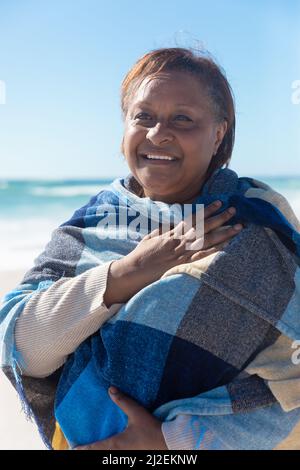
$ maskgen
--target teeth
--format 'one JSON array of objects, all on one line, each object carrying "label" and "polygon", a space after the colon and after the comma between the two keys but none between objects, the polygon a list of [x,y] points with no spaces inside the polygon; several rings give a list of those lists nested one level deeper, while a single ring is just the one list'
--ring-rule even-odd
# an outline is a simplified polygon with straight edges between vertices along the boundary
[{"label": "teeth", "polygon": [[163,160],[175,160],[175,158],[174,157],[164,156],[148,155],[146,155],[147,160],[148,159]]}]

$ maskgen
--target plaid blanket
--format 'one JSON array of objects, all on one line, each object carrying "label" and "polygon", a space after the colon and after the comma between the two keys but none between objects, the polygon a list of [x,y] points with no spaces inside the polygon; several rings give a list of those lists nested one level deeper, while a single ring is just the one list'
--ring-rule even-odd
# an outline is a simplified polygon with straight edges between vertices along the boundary
[{"label": "plaid blanket", "polygon": [[[223,201],[222,210],[233,205],[238,211],[229,223],[242,222],[246,227],[225,249],[202,260],[178,266],[166,272],[159,280],[144,288],[133,297],[95,334],[88,338],[71,356],[63,368],[46,379],[35,379],[21,376],[17,368],[23,361],[14,345],[13,326],[29,296],[38,290],[45,289],[63,276],[72,277],[109,260],[119,258],[130,252],[143,236],[129,211],[134,207],[139,213],[139,222],[149,220],[150,200],[138,198],[139,185],[132,175],[115,180],[108,189],[100,192],[55,231],[51,241],[18,287],[6,296],[2,308],[2,367],[18,389],[28,413],[34,415],[45,441],[51,449],[56,420],[71,447],[105,438],[122,431],[126,427],[127,417],[109,398],[107,390],[110,385],[115,385],[143,405],[163,422],[163,429],[167,430],[175,418],[181,418],[181,425],[193,438],[193,448],[279,448],[287,439],[293,443],[300,420],[300,366],[292,357],[294,340],[300,339],[300,280],[299,269],[300,243],[299,224],[285,200],[266,185],[251,178],[239,178],[231,169],[215,171],[194,204],[208,204],[217,198]],[[170,205],[159,203],[162,215],[170,217]],[[135,237],[120,238],[123,231],[129,230]],[[107,222],[116,216],[114,232]]]}]

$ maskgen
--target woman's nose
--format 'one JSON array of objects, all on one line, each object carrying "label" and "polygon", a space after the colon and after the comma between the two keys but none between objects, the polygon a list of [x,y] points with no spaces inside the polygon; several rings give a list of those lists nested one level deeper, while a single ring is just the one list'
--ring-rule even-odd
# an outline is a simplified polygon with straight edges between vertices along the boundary
[{"label": "woman's nose", "polygon": [[154,126],[149,129],[147,133],[147,138],[153,142],[157,144],[158,144],[164,141],[171,141],[175,138],[174,137],[168,128],[168,126],[160,122]]}]

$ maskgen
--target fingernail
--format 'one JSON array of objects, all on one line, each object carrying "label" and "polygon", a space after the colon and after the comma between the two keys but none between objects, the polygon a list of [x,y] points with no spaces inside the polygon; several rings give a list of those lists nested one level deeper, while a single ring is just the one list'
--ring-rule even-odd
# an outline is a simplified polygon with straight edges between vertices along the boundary
[{"label": "fingernail", "polygon": [[230,214],[234,214],[236,212],[235,208],[232,207],[228,209],[228,211]]},{"label": "fingernail", "polygon": [[220,201],[216,201],[212,204],[216,207],[217,207],[221,206],[222,202]]},{"label": "fingernail", "polygon": [[238,231],[242,229],[243,228],[242,224],[237,224],[233,226],[234,230]]},{"label": "fingernail", "polygon": [[109,393],[113,394],[117,394],[118,392],[117,388],[115,387],[110,387],[109,389]]}]

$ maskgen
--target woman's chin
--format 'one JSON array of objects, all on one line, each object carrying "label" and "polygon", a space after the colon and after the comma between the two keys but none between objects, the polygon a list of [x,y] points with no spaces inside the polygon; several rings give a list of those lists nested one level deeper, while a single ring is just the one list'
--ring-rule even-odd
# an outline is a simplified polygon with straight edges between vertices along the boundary
[{"label": "woman's chin", "polygon": [[144,190],[144,194],[152,198],[151,196],[164,197],[172,197],[172,195],[176,193],[175,192],[174,186],[170,186],[170,181],[168,181],[169,184],[161,184],[157,184],[157,180],[155,183],[151,180],[146,180],[148,181],[143,181],[141,182]]},{"label": "woman's chin", "polygon": [[147,168],[147,171],[138,172],[137,175],[142,185],[147,188],[152,189],[159,189],[163,191],[163,192],[167,190],[168,193],[168,188],[176,188],[178,184],[178,174],[176,178],[171,172],[159,171],[149,171]]}]

